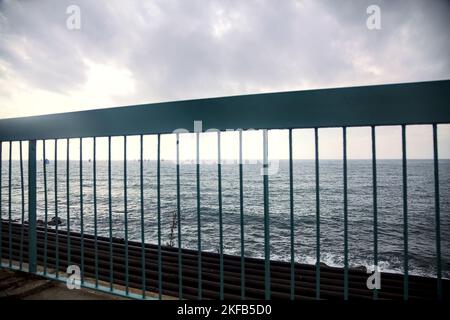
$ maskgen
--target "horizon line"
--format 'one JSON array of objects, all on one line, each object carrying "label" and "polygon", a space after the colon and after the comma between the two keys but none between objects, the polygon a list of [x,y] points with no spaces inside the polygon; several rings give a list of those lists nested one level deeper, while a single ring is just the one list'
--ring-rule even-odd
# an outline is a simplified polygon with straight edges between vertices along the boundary
[{"label": "horizon line", "polygon": [[[343,161],[343,158],[319,158],[319,161],[327,160],[334,161]],[[262,158],[247,158],[242,160],[244,163],[248,161],[262,161]],[[431,157],[429,158],[407,158],[407,160],[435,160]],[[238,161],[238,158],[222,158],[220,162],[229,161]],[[363,160],[372,161],[372,158],[347,158],[347,160]],[[402,158],[376,158],[376,160],[402,160]],[[200,162],[205,161],[217,161],[217,158],[205,158],[200,160]],[[314,161],[316,158],[294,158],[291,160],[310,160]],[[275,158],[273,159],[269,159],[269,161],[280,160],[285,161],[289,161],[289,158]],[[161,161],[176,161],[176,158],[161,158]],[[180,163],[185,162],[191,162],[197,159],[185,159],[180,161]],[[127,158],[127,161],[140,161],[140,158]],[[108,158],[97,158],[96,161],[108,161]],[[157,161],[157,159],[144,158],[144,161]],[[111,159],[111,161],[118,161],[123,162],[125,159]],[[77,158],[73,159],[69,157],[69,161],[78,161],[81,159]],[[67,161],[67,158],[59,158],[58,161]],[[450,160],[450,158],[440,158],[437,160]],[[12,161],[20,161],[20,158],[13,158]],[[92,161],[93,159],[86,158],[88,159],[83,159],[83,161]],[[45,159],[39,158],[36,162],[41,162]],[[8,162],[10,159],[2,159],[2,162]],[[50,161],[54,161],[54,159],[46,158]],[[23,159],[23,161],[27,161],[29,159]]]}]

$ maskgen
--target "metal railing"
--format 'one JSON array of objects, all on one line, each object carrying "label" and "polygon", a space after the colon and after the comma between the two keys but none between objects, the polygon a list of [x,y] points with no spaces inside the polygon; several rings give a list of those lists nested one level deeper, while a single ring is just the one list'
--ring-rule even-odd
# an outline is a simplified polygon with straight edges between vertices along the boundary
[{"label": "metal railing", "polygon": [[[439,81],[250,95],[173,102],[0,120],[0,180],[3,175],[2,145],[9,143],[8,182],[8,217],[4,220],[4,212],[0,212],[2,217],[0,256],[2,267],[25,270],[65,281],[59,270],[71,265],[71,257],[76,256],[80,264],[82,285],[138,298],[158,298],[178,292],[178,298],[193,297],[204,298],[204,282],[203,275],[213,262],[218,266],[218,287],[217,298],[227,298],[226,289],[231,264],[237,266],[238,282],[234,283],[242,299],[247,297],[247,282],[253,281],[247,265],[260,263],[247,259],[245,249],[245,222],[242,149],[242,129],[263,129],[263,169],[268,171],[268,129],[287,129],[289,136],[289,224],[290,262],[284,265],[289,298],[297,299],[299,267],[295,260],[293,145],[292,130],[299,128],[314,128],[316,235],[316,263],[313,272],[315,299],[321,299],[322,272],[332,272],[320,265],[321,260],[319,152],[319,128],[342,128],[343,150],[343,191],[344,245],[343,252],[344,260],[342,298],[348,300],[351,274],[348,261],[348,218],[347,127],[371,126],[373,211],[373,264],[378,265],[378,230],[376,127],[395,125],[401,126],[402,132],[403,230],[404,265],[403,270],[403,299],[409,299],[408,249],[408,194],[407,177],[406,126],[417,124],[429,124],[433,129],[434,184],[436,249],[436,297],[442,299],[443,293],[440,211],[438,145],[437,136],[438,124],[450,123],[450,80]],[[215,257],[202,251],[202,224],[200,174],[200,132],[196,132],[196,191],[197,235],[197,252],[182,249],[181,237],[180,156],[179,144],[180,128],[190,128],[197,119],[208,127],[217,129],[219,253]],[[224,254],[222,208],[221,132],[228,129],[239,130],[239,207],[241,256],[236,261]],[[161,244],[161,135],[175,133],[176,137],[176,213],[177,247],[169,250]],[[157,135],[157,243],[150,246],[146,244],[144,225],[144,172],[143,139],[144,135]],[[48,228],[47,210],[51,205],[48,199],[46,159],[46,141],[54,140],[54,209],[56,222],[59,214],[58,189],[58,140],[67,140],[66,183],[67,226],[65,232],[58,229],[58,221],[53,229]],[[140,136],[140,213],[141,243],[128,240],[127,156],[127,137],[132,135]],[[123,185],[125,234],[123,240],[116,240],[113,235],[111,176],[111,139],[115,136],[124,136]],[[108,185],[109,237],[100,237],[97,233],[97,149],[96,142],[99,137],[108,137]],[[270,259],[270,228],[269,179],[266,171],[263,177],[264,258],[261,262],[264,271],[260,278],[264,283],[262,298],[272,299],[272,288],[278,279],[270,278],[278,264]],[[93,138],[93,197],[94,235],[85,234],[83,198],[83,142],[85,138]],[[71,230],[69,141],[78,137],[80,146],[79,176],[80,186],[80,228],[78,233]],[[20,169],[22,216],[19,225],[12,222],[12,146],[15,141],[20,141]],[[44,227],[37,225],[37,141],[42,141],[45,216]],[[21,141],[28,141],[28,210],[25,207],[24,173]],[[176,278],[177,285],[166,295],[164,291],[166,273]],[[197,281],[183,275],[185,269],[197,267]],[[175,257],[175,269],[165,270],[169,257]],[[148,286],[148,274],[157,275],[156,286]],[[187,295],[183,281],[191,282],[191,293]],[[115,256],[124,254],[120,264],[114,263]],[[372,296],[377,299],[379,292],[375,288]],[[55,271],[53,276],[49,271],[49,262]],[[2,190],[0,186],[0,203],[3,205]],[[15,239],[20,239],[19,248],[15,244]],[[28,268],[23,265],[24,258],[28,263]],[[28,225],[24,220],[28,211]]]}]

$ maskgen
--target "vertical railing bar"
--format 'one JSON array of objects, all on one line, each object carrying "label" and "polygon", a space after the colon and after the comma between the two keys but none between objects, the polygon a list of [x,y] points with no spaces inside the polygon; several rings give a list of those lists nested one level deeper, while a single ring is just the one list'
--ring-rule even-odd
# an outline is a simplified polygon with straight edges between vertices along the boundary
[{"label": "vertical railing bar", "polygon": [[97,169],[96,164],[97,166],[96,147],[96,137],[93,137],[93,194],[94,216],[94,235],[95,267],[95,285],[97,289],[99,284],[98,263],[98,238],[97,217],[97,183],[96,179],[97,173]]},{"label": "vertical railing bar", "polygon": [[19,147],[20,169],[20,176],[21,198],[21,223],[20,244],[20,252],[19,265],[19,269],[22,270],[23,268],[23,254],[24,236],[24,232],[25,210],[25,199],[24,186],[23,165],[23,158],[22,141],[19,141]]},{"label": "vertical railing bar", "polygon": [[197,191],[197,230],[198,240],[197,238],[198,246],[198,299],[201,300],[202,298],[202,255],[201,248],[202,250],[201,237],[201,219],[200,196],[200,135],[198,131],[196,134],[196,169]]},{"label": "vertical railing bar", "polygon": [[140,191],[141,213],[141,256],[142,274],[141,278],[142,284],[142,298],[146,298],[146,272],[145,251],[145,231],[144,226],[145,228],[144,221],[144,191],[143,168],[143,135],[140,135]]},{"label": "vertical railing bar", "polygon": [[128,296],[129,292],[129,263],[128,240],[128,207],[127,184],[127,137],[125,134],[124,139],[124,169],[123,167],[124,175],[124,227],[125,247],[124,249],[125,253],[125,291]]},{"label": "vertical railing bar", "polygon": [[58,156],[57,158],[58,151],[57,146],[58,148],[58,141],[56,138],[54,141],[54,180],[55,208],[55,237],[56,235],[55,244],[55,265],[56,279],[60,278],[59,277],[59,233],[58,231],[59,227],[58,206],[58,183],[57,166]]},{"label": "vertical railing bar", "polygon": [[245,223],[244,216],[244,202],[243,197],[244,199],[243,188],[243,145],[242,128],[239,132],[239,186],[240,208],[240,228],[241,252],[241,300],[245,300],[245,244],[244,221]]},{"label": "vertical railing bar", "polygon": [[111,136],[108,136],[108,198],[109,220],[109,257],[110,269],[109,267],[110,276],[109,283],[110,287],[110,291],[113,291],[113,282],[114,278],[113,271],[113,245],[112,216],[112,190],[111,167]]},{"label": "vertical railing bar", "polygon": [[79,149],[80,147],[80,161],[79,165],[80,175],[79,179],[80,181],[80,223],[81,245],[81,251],[80,255],[81,257],[81,274],[80,276],[81,284],[84,284],[84,254],[85,256],[84,249],[84,215],[83,182],[83,151],[82,153],[83,145],[83,140],[84,139],[80,138]]},{"label": "vertical railing bar", "polygon": [[433,124],[433,147],[434,169],[435,197],[435,214],[436,236],[436,253],[437,275],[437,298],[442,301],[442,272],[441,249],[441,239],[440,216],[440,201],[439,178],[439,168],[438,145],[438,139],[437,124]]},{"label": "vertical railing bar", "polygon": [[9,147],[9,181],[8,190],[9,194],[8,203],[8,215],[9,223],[8,227],[9,241],[9,266],[11,269],[12,265],[12,227],[11,223],[12,219],[12,203],[11,199],[12,195],[12,146],[13,142],[11,141],[10,140]]},{"label": "vertical railing bar", "polygon": [[347,128],[343,126],[343,186],[344,208],[344,300],[348,300],[348,278],[349,274],[348,273],[349,269],[348,258],[348,191],[347,178],[348,180],[347,173]]},{"label": "vertical railing bar", "polygon": [[271,297],[271,287],[270,252],[270,235],[269,202],[269,183],[268,176],[269,172],[268,147],[268,130],[264,128],[263,133],[263,174],[264,196],[264,231],[265,267],[265,299],[270,301]]},{"label": "vertical railing bar", "polygon": [[160,150],[161,138],[159,133],[157,136],[157,212],[158,244],[158,297],[160,301],[162,298],[162,267],[161,244],[161,196],[160,187],[161,182],[160,175],[161,177],[160,170],[161,172],[160,166],[161,168],[160,162],[161,164]]},{"label": "vertical railing bar", "polygon": [[[373,185],[372,183],[373,189],[373,227],[374,237],[373,241],[374,249],[374,268],[375,268],[374,272],[378,272],[378,217],[377,184],[377,164],[376,157],[377,159],[376,152],[376,130],[375,126],[371,126],[371,135],[372,157],[372,175]],[[378,292],[377,288],[374,288],[373,293],[373,299],[378,299]]]},{"label": "vertical railing bar", "polygon": [[32,273],[36,273],[37,269],[37,251],[36,212],[36,198],[37,194],[36,189],[36,175],[37,171],[36,160],[36,140],[30,140],[28,143],[28,214],[29,218],[28,227],[28,272]]},{"label": "vertical railing bar", "polygon": [[46,140],[42,140],[43,146],[43,168],[44,190],[44,223],[45,227],[44,234],[44,275],[47,275],[47,264],[48,246],[48,242],[47,244],[48,238],[48,198],[47,177],[47,173],[46,152]]},{"label": "vertical railing bar", "polygon": [[[3,181],[2,177],[3,173],[3,160],[2,156],[3,152],[2,153],[3,145],[3,141],[0,141],[0,241],[3,241],[3,233],[2,228],[3,230],[3,215],[2,217],[3,212],[2,207],[3,209],[2,201],[2,197]],[[2,246],[0,243],[0,268],[3,264],[2,262],[3,260],[3,255]]]},{"label": "vertical railing bar", "polygon": [[182,279],[183,275],[182,270],[182,251],[181,244],[182,246],[181,233],[181,208],[180,185],[180,166],[179,143],[179,133],[176,133],[176,158],[177,190],[177,215],[178,249],[178,267],[179,289],[179,299],[182,300]]},{"label": "vertical railing bar", "polygon": [[290,264],[291,262],[290,275],[290,299],[293,300],[295,299],[295,264],[294,231],[294,198],[293,175],[293,148],[292,133],[292,129],[289,129],[289,184],[290,210],[290,253],[291,259]]},{"label": "vertical railing bar", "polygon": [[409,288],[408,281],[408,217],[407,182],[407,164],[406,141],[406,125],[402,125],[402,163],[403,171],[402,169],[403,175],[403,217],[404,223],[403,227],[404,247],[404,283],[403,296],[404,300],[408,300],[408,286]]},{"label": "vertical railing bar", "polygon": [[223,219],[222,196],[222,188],[221,153],[221,134],[219,130],[217,133],[217,151],[218,151],[217,155],[218,163],[217,162],[218,170],[218,201],[219,209],[219,239],[220,269],[220,300],[224,300],[224,268],[223,245]]},{"label": "vertical railing bar", "polygon": [[67,227],[66,231],[67,235],[67,265],[70,266],[71,264],[71,251],[70,230],[70,139],[67,139],[66,158],[66,190],[67,222]]},{"label": "vertical railing bar", "polygon": [[318,127],[314,128],[315,144],[315,171],[316,193],[316,299],[320,299],[320,240],[320,187],[319,156],[319,146]]}]

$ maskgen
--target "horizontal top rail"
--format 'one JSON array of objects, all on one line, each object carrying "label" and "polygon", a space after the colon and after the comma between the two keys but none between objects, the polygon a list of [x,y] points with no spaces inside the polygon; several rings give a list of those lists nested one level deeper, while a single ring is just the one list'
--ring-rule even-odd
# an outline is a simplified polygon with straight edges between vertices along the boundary
[{"label": "horizontal top rail", "polygon": [[211,128],[223,130],[230,129],[272,129],[328,127],[415,124],[450,123],[450,80],[340,88],[246,95],[168,102],[74,112],[0,120],[0,140],[4,141],[107,136],[170,133],[177,129],[183,128],[193,132],[194,121],[202,121],[204,130]]}]

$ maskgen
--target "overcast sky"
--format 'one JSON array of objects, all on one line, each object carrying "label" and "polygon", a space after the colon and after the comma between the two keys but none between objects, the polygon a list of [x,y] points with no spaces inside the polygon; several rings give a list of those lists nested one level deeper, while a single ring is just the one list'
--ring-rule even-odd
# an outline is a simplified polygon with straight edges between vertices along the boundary
[{"label": "overcast sky", "polygon": [[[450,79],[450,1],[431,0],[427,1],[328,1],[324,0],[294,1],[169,1],[88,1],[16,1],[0,0],[0,118],[13,117],[174,100],[253,93],[446,79]],[[408,131],[408,152],[410,157],[427,158],[431,156],[431,129],[427,127],[411,127]],[[400,128],[381,128],[379,132],[379,157],[396,158],[400,156]],[[363,128],[350,133],[350,158],[366,158],[370,157],[369,129]],[[323,130],[321,134],[321,158],[340,158],[341,131]],[[301,131],[296,140],[296,157],[313,157],[311,134]],[[286,132],[271,134],[271,156],[283,158],[287,156]],[[381,10],[381,30],[369,30],[366,25],[368,5],[377,4]],[[67,29],[67,7],[77,4],[81,14],[81,29]],[[440,155],[450,158],[450,127],[440,126]],[[224,157],[235,152],[235,135],[224,139]],[[248,157],[258,157],[261,151],[247,138]],[[192,153],[193,145],[186,138],[184,154]],[[202,156],[214,158],[215,150],[203,150]],[[166,157],[173,157],[173,152],[167,151]],[[173,145],[173,140],[167,138],[167,144]],[[387,146],[381,146],[385,139]]]}]

